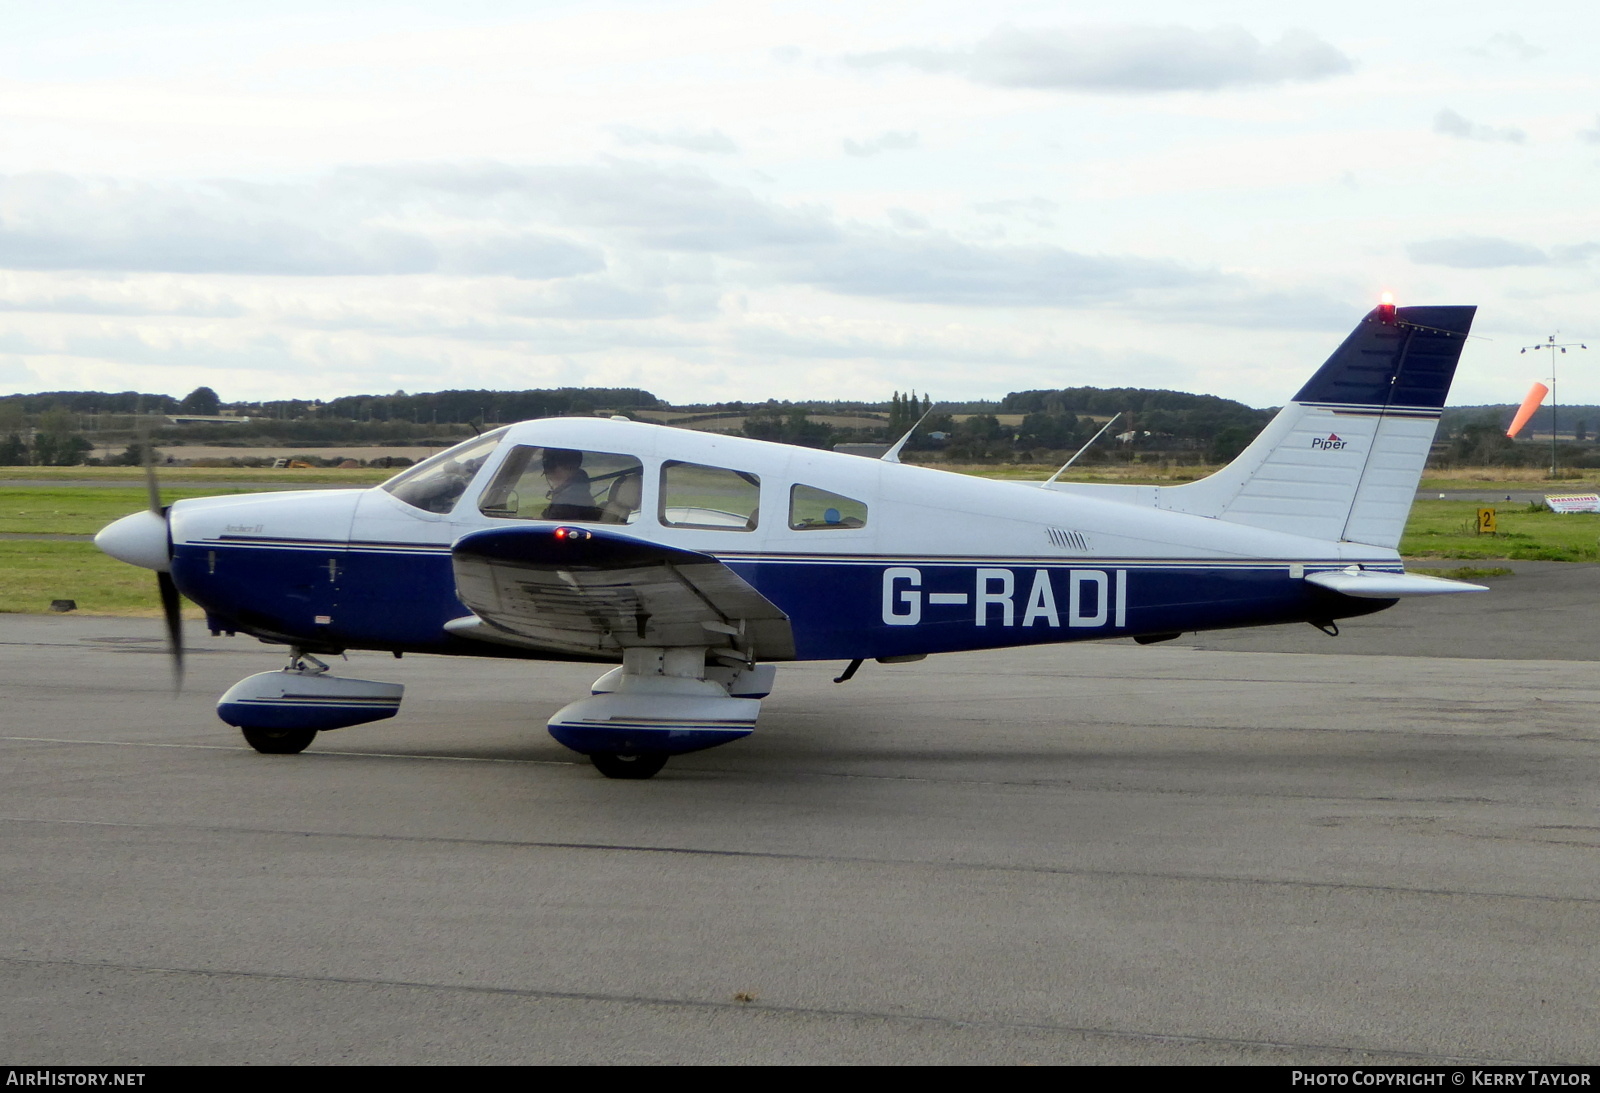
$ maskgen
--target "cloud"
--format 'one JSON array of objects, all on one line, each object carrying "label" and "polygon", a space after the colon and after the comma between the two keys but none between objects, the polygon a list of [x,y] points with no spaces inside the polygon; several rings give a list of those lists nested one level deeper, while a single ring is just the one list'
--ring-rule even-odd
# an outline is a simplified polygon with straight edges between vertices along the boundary
[{"label": "cloud", "polygon": [[846,56],[845,63],[863,68],[903,65],[931,73],[958,75],[982,84],[1008,88],[1121,93],[1152,93],[1276,85],[1288,82],[1320,80],[1353,71],[1353,61],[1339,50],[1307,31],[1292,31],[1267,44],[1236,25],[1203,30],[1180,26],[1121,26],[1026,30],[1004,25],[969,49],[901,49]]},{"label": "cloud", "polygon": [[659,317],[670,311],[671,301],[667,293],[630,287],[606,280],[584,278],[556,282],[545,292],[503,302],[495,309],[502,314],[533,318],[634,319]]},{"label": "cloud", "polygon": [[915,132],[887,131],[859,143],[847,138],[842,141],[844,151],[851,156],[863,157],[875,155],[885,151],[907,150],[918,147],[920,143],[920,135]]},{"label": "cloud", "polygon": [[1529,42],[1520,34],[1513,31],[1496,33],[1489,38],[1484,46],[1469,51],[1477,56],[1507,56],[1522,60],[1531,60],[1545,54],[1546,50]]},{"label": "cloud", "polygon": [[1464,236],[1416,242],[1407,247],[1408,256],[1415,263],[1466,269],[1475,269],[1549,265],[1552,259],[1542,249],[1533,246],[1495,237]]},{"label": "cloud", "polygon": [[1600,143],[1600,114],[1597,114],[1594,128],[1579,131],[1578,136],[1580,140],[1589,143]]},{"label": "cloud", "polygon": [[1540,266],[1572,266],[1585,264],[1600,256],[1600,243],[1588,242],[1555,245],[1546,250],[1532,245],[1494,237],[1464,236],[1416,242],[1408,246],[1407,252],[1412,261],[1422,264],[1468,269]]},{"label": "cloud", "polygon": [[1237,278],[1219,278],[1209,283],[1164,294],[1156,305],[1140,308],[1140,319],[1151,322],[1228,326],[1256,330],[1265,329],[1343,333],[1363,312],[1363,304],[1351,302],[1360,299],[1363,287],[1336,284],[1271,287]]},{"label": "cloud", "polygon": [[1586,242],[1585,243],[1553,246],[1550,250],[1551,261],[1557,264],[1570,265],[1585,263],[1600,255],[1600,243]]},{"label": "cloud", "polygon": [[1213,276],[1167,263],[1138,258],[1084,255],[1057,247],[984,246],[922,229],[910,235],[844,222],[818,206],[788,206],[764,199],[743,188],[724,184],[697,170],[613,161],[596,166],[521,168],[503,166],[380,168],[345,173],[345,181],[367,192],[393,191],[388,200],[399,203],[438,200],[440,211],[469,216],[474,206],[495,209],[500,216],[520,207],[582,233],[605,232],[608,247],[699,254],[738,262],[744,276],[755,283],[802,283],[844,295],[964,305],[1055,306],[1111,298],[1123,293],[1199,283]]},{"label": "cloud", "polygon": [[1085,255],[1056,247],[980,246],[943,234],[922,234],[912,237],[861,230],[844,237],[838,244],[796,257],[782,266],[783,277],[843,295],[885,298],[907,302],[975,306],[1045,307],[1082,305],[1125,298],[1136,292],[1191,286],[1215,278],[1215,274],[1188,270],[1174,264],[1134,258]]},{"label": "cloud", "polygon": [[948,363],[969,366],[978,364],[1054,362],[1085,351],[1082,346],[1065,346],[1055,339],[1024,336],[998,337],[989,328],[947,324],[931,330],[911,329],[887,323],[867,321],[821,323],[789,315],[761,314],[731,328],[727,344],[741,351],[765,357],[775,356],[814,360],[859,360]]},{"label": "cloud", "polygon": [[399,206],[425,202],[437,215],[478,219],[528,218],[592,233],[597,230],[625,235],[631,243],[651,249],[729,254],[810,245],[835,240],[841,232],[831,216],[821,208],[783,206],[760,198],[746,189],[727,185],[696,169],[614,160],[595,165],[516,167],[501,164],[404,166],[345,169],[329,184],[355,201],[377,201]]},{"label": "cloud", "polygon": [[[384,276],[440,272],[540,278],[565,277],[604,269],[601,251],[554,234],[492,226],[474,230],[427,230],[395,226],[369,207],[337,207],[310,188],[256,186],[227,180],[186,185],[142,183],[40,173],[0,177],[0,267],[15,270],[73,270],[310,276]],[[380,209],[391,221],[398,209]]]},{"label": "cloud", "polygon": [[429,276],[440,280],[509,278],[563,287],[524,298],[521,313],[530,316],[705,317],[731,286],[806,285],[841,296],[962,306],[1071,307],[1210,283],[1217,274],[1145,258],[1081,253],[1052,245],[1007,245],[958,237],[906,212],[891,213],[886,228],[845,220],[821,206],[778,203],[694,169],[621,161],[579,166],[433,165],[348,169],[302,183],[265,186],[229,181],[162,185],[52,176],[0,176],[0,268],[330,277]]},{"label": "cloud", "polygon": [[204,318],[238,318],[246,313],[245,308],[232,299],[183,291],[149,291],[147,286],[111,285],[100,283],[65,291],[51,287],[31,289],[13,284],[0,285],[0,312],[138,317],[159,315]]},{"label": "cloud", "polygon": [[711,154],[734,154],[740,151],[739,145],[719,130],[688,130],[680,129],[669,132],[646,130],[630,126],[614,126],[611,131],[624,146],[656,145],[677,148],[688,152]]},{"label": "cloud", "polygon": [[1521,129],[1513,126],[1498,128],[1473,122],[1453,110],[1446,108],[1440,110],[1435,116],[1433,127],[1435,133],[1459,139],[1492,142],[1525,143],[1527,134]]},{"label": "cloud", "polygon": [[895,228],[906,231],[922,231],[931,229],[932,225],[925,217],[900,207],[891,207],[885,211],[886,218]]},{"label": "cloud", "polygon": [[639,320],[671,316],[681,319],[711,319],[717,312],[721,297],[717,286],[685,280],[658,284],[629,283],[607,275],[547,282],[526,286],[487,302],[497,313],[510,316],[565,320]]},{"label": "cloud", "polygon": [[500,275],[532,279],[556,279],[597,272],[605,268],[605,260],[597,248],[574,243],[561,237],[534,231],[499,231],[480,229],[474,232],[441,237],[435,240],[438,256],[435,268],[438,272],[473,276]]},{"label": "cloud", "polygon": [[0,353],[13,353],[28,356],[56,356],[115,361],[135,365],[182,368],[187,367],[234,370],[271,370],[281,368],[286,360],[297,355],[291,340],[278,333],[255,330],[224,329],[214,326],[190,330],[177,328],[143,329],[108,325],[80,326],[43,332],[8,329],[0,330]]},{"label": "cloud", "polygon": [[1059,203],[1043,197],[1033,197],[1020,199],[1007,199],[976,203],[972,207],[977,213],[993,216],[1019,219],[1034,225],[1044,227],[1054,227],[1056,223],[1054,215],[1060,208]]}]

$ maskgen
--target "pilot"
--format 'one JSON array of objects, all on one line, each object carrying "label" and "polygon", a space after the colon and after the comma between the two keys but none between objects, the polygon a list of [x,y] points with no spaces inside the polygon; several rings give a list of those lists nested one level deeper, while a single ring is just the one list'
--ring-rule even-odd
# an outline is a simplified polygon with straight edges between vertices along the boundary
[{"label": "pilot", "polygon": [[547,495],[549,502],[540,518],[556,520],[595,521],[601,519],[601,509],[595,504],[589,474],[582,468],[583,453],[578,450],[546,448],[542,458],[542,470],[550,486]]}]

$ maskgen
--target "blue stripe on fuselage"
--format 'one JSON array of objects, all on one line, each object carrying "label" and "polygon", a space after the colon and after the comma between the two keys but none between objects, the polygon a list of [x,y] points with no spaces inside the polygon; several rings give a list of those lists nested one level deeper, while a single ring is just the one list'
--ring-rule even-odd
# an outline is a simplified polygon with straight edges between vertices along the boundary
[{"label": "blue stripe on fuselage", "polygon": [[1228,564],[1077,561],[1047,566],[996,559],[983,565],[904,561],[899,564],[863,563],[850,566],[730,561],[730,566],[791,617],[798,659],[845,659],[893,656],[1179,632],[1346,617],[1381,609],[1393,601],[1358,602],[1343,596],[1329,597],[1289,573],[1288,563]]},{"label": "blue stripe on fuselage", "polygon": [[[1350,617],[1383,608],[1393,601],[1358,601],[1312,586],[1291,574],[1287,562],[1090,560],[1043,564],[1038,559],[946,560],[906,557],[771,560],[747,556],[727,559],[727,565],[791,617],[798,660],[871,658]],[[182,592],[232,629],[332,646],[427,652],[538,656],[446,635],[443,624],[468,613],[456,597],[450,556],[444,552],[390,551],[359,543],[352,549],[329,543],[325,547],[216,544],[182,545],[175,550],[171,572]],[[1307,572],[1340,568],[1346,563],[1308,564]]]}]

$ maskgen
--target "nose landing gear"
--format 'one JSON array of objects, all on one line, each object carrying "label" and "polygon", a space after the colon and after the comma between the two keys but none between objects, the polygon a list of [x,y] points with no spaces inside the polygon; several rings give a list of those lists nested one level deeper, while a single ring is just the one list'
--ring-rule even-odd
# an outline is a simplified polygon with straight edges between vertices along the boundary
[{"label": "nose landing gear", "polygon": [[608,778],[641,780],[651,778],[664,767],[669,757],[666,752],[645,752],[628,754],[613,752],[593,752],[588,756],[595,769]]},{"label": "nose landing gear", "polygon": [[247,743],[260,753],[282,755],[299,753],[311,744],[319,732],[390,718],[398,711],[404,689],[402,685],[328,675],[328,665],[294,647],[287,666],[282,671],[259,673],[239,682],[221,697],[217,706],[219,718],[240,729]]},{"label": "nose landing gear", "polygon": [[240,726],[243,737],[252,748],[263,754],[282,755],[297,754],[307,748],[317,736],[318,729],[277,729],[248,726]]}]

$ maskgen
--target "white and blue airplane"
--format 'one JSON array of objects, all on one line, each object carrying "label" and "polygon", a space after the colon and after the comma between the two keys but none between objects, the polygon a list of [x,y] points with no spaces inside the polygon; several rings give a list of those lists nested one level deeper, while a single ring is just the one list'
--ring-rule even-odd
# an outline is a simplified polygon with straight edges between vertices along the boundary
[{"label": "white and blue airplane", "polygon": [[414,466],[375,488],[182,500],[162,509],[152,481],[152,507],[108,525],[95,540],[112,557],[157,571],[175,661],[181,669],[179,593],[204,608],[213,635],[244,633],[288,648],[288,666],[246,678],[219,699],[219,714],[262,753],[298,753],[322,732],[394,716],[402,685],[334,676],[318,658],[350,649],[601,662],[615,665],[547,723],[550,733],[609,777],[650,778],[672,756],[730,742],[751,733],[779,661],[832,660],[892,664],[947,652],[1122,637],[1150,643],[1201,630],[1306,622],[1336,634],[1336,620],[1382,610],[1406,596],[1483,590],[1481,586],[1406,573],[1396,550],[1475,308],[1393,307],[1373,309],[1238,459],[1204,480],[1168,487],[989,481],[896,462],[898,447],[878,460],[616,419],[566,418],[523,422],[494,430]]}]

